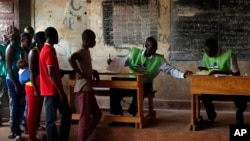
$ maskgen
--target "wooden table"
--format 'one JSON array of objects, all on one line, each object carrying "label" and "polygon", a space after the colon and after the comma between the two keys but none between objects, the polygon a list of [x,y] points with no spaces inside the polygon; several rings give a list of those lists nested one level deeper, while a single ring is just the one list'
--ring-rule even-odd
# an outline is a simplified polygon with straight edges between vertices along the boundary
[{"label": "wooden table", "polygon": [[241,95],[250,96],[250,77],[248,76],[223,76],[219,77],[211,76],[200,76],[194,75],[189,77],[191,81],[190,85],[191,93],[191,119],[190,130],[191,130],[195,131],[197,126],[197,122],[200,117],[200,107],[199,96],[203,94],[216,95]]},{"label": "wooden table", "polygon": [[[135,75],[136,77],[136,81],[127,81],[117,80],[113,81],[110,79],[106,80],[102,80],[102,77],[101,79],[98,83],[95,81],[93,81],[93,87],[98,88],[117,88],[132,89],[136,89],[137,91],[137,95],[138,111],[137,115],[135,117],[129,116],[117,116],[109,114],[107,115],[103,115],[101,120],[103,121],[116,122],[127,122],[136,123],[136,127],[143,128],[146,123],[156,118],[156,112],[154,111],[149,111],[149,113],[145,116],[144,117],[143,104],[143,74],[135,74],[121,73],[117,74],[111,73],[100,73],[100,76],[106,75],[107,76],[116,75],[114,76],[124,75],[122,76]],[[69,75],[68,86],[68,97],[70,106],[72,111],[74,111],[75,105],[74,106],[75,102],[74,93],[73,91],[75,82],[74,76],[73,78],[72,75],[73,74]],[[78,120],[79,118],[79,114],[75,113],[72,114],[72,119],[74,120]]]}]

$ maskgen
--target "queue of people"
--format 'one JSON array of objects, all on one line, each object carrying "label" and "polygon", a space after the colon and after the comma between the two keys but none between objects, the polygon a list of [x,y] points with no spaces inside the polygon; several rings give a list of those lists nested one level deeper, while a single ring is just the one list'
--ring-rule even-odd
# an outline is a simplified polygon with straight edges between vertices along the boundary
[{"label": "queue of people", "polygon": [[[29,26],[24,28],[25,33],[20,34],[19,30],[13,26],[8,26],[5,31],[5,43],[0,45],[0,99],[5,94],[9,93],[10,119],[10,132],[9,139],[16,139],[16,141],[22,141],[22,132],[20,126],[22,124],[25,130],[29,135],[29,141],[39,141],[36,135],[37,129],[41,126],[39,125],[43,102],[45,107],[45,120],[47,141],[67,141],[69,137],[72,115],[67,98],[63,88],[62,77],[54,45],[58,43],[58,31],[53,27],[48,27],[43,31],[35,33],[33,28]],[[99,77],[98,71],[94,70],[92,66],[90,49],[96,46],[96,35],[92,30],[87,29],[82,32],[81,38],[82,38],[81,48],[71,54],[69,58],[69,63],[76,75],[76,84],[74,90],[78,98],[78,104],[80,111],[80,117],[78,125],[78,141],[86,141],[98,124],[102,116],[102,113],[97,103],[91,83],[93,78],[98,81]],[[134,48],[130,50],[129,54],[125,57],[126,61],[125,66],[128,66],[130,73],[142,73],[146,72],[144,79],[144,97],[149,92],[153,90],[153,80],[161,71],[176,78],[186,78],[194,73],[188,70],[183,72],[170,65],[165,59],[163,55],[156,53],[158,46],[156,39],[152,37],[147,37],[144,49]],[[231,50],[223,50],[219,48],[216,38],[210,38],[204,43],[205,51],[202,60],[204,67],[199,67],[199,69],[206,69],[210,70],[215,69],[221,73],[229,73],[235,75],[240,75],[240,71],[238,66],[236,57]],[[120,103],[122,98],[132,93],[133,97],[132,101],[128,110],[132,116],[136,116],[137,112],[137,102],[136,91],[123,89],[111,89],[110,94],[110,113],[119,116],[123,116],[123,111]],[[206,110],[208,117],[206,122],[213,123],[217,115],[212,104],[213,97],[204,94],[201,98]],[[243,112],[246,108],[247,103],[246,98],[237,96],[235,99],[235,104],[238,109],[236,113],[236,124],[244,124]],[[61,117],[59,131],[57,131],[56,123],[57,117],[57,109]],[[2,108],[0,100],[0,125],[2,117],[1,112]],[[113,61],[109,58],[107,61],[109,65]],[[117,123],[113,123],[109,125],[117,125]]]},{"label": "queue of people", "polygon": [[[6,43],[1,45],[0,62],[2,76],[1,83],[1,95],[9,93],[10,125],[10,133],[8,136],[9,139],[14,139],[17,141],[22,141],[22,132],[29,135],[28,137],[29,141],[39,141],[36,135],[36,131],[41,127],[39,123],[44,98],[46,113],[46,125],[47,137],[49,141],[68,140],[71,121],[71,113],[65,93],[62,90],[62,85],[58,62],[55,57],[56,55],[55,49],[50,46],[58,42],[58,38],[57,31],[53,28],[48,28],[44,31],[37,32],[34,36],[34,29],[29,26],[25,27],[24,32],[20,34],[19,30],[13,26],[8,26],[5,31]],[[62,116],[60,133],[57,136],[56,125],[55,126],[57,107]],[[21,124],[23,127],[23,132],[21,129]],[[45,47],[44,51],[41,50]],[[46,85],[49,83],[50,81],[50,85]]]}]

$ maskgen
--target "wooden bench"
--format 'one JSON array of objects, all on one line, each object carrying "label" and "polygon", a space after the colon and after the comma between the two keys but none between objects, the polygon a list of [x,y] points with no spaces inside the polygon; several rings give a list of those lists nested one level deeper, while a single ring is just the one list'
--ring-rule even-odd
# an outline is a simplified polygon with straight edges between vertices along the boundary
[{"label": "wooden bench", "polygon": [[[149,93],[147,97],[148,99],[148,110],[144,110],[143,107],[143,74],[135,74],[121,73],[117,74],[111,73],[100,73],[100,77],[101,79],[97,84],[97,82],[93,80],[93,87],[96,88],[118,88],[131,89],[135,89],[138,91],[137,92],[138,113],[135,117],[129,116],[117,116],[109,114],[103,114],[101,121],[116,122],[123,122],[130,123],[128,122],[135,123],[135,124],[137,128],[144,128],[147,123],[153,120],[155,120],[156,116],[156,113],[154,109],[153,103],[153,99],[155,95],[156,91],[153,91]],[[73,113],[72,116],[72,120],[79,120],[79,115],[80,114],[76,113],[75,106],[75,95],[73,91],[75,82],[75,75],[71,74],[69,74],[68,85],[68,96],[69,104]],[[114,81],[110,80],[111,76],[121,76],[119,75],[126,76],[131,75],[135,75],[136,77],[136,81],[126,81],[118,80]],[[104,96],[108,96],[110,95],[106,95]]]},{"label": "wooden bench", "polygon": [[[222,77],[206,76],[195,76],[195,75],[188,78],[192,81],[190,82],[191,98],[191,113],[190,130],[194,131],[197,130],[197,124],[201,116],[200,115],[200,101],[199,96],[200,96],[204,94],[219,96],[217,95],[224,96],[235,96],[239,95],[244,96],[250,96],[250,86],[249,88],[250,82],[250,77],[248,76],[226,76]],[[224,99],[219,99],[222,100]]]}]

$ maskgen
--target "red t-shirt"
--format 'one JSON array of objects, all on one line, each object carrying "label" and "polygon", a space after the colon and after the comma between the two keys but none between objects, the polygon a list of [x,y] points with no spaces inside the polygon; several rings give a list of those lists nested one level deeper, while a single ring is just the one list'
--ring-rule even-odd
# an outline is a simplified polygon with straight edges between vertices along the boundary
[{"label": "red t-shirt", "polygon": [[45,43],[44,46],[41,51],[40,56],[39,62],[40,74],[40,85],[41,95],[44,96],[52,96],[58,93],[56,89],[50,79],[48,72],[48,67],[50,66],[54,66],[54,71],[57,81],[58,83],[59,81],[59,87],[63,89],[63,87],[60,75],[59,65],[58,60],[56,54],[55,48],[50,45],[51,44]]}]

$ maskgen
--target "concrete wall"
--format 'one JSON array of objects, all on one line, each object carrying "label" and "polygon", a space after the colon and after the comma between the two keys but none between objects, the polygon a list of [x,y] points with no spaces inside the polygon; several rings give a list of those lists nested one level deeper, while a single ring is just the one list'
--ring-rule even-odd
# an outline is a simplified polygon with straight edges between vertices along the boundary
[{"label": "concrete wall", "polygon": [[[89,4],[84,0],[31,0],[31,8],[32,14],[31,21],[36,31],[40,31],[49,26],[54,26],[58,30],[60,41],[56,48],[60,62],[60,67],[66,69],[71,69],[68,64],[67,59],[70,54],[81,46],[81,40],[80,36],[82,31],[87,28],[92,29],[96,34],[96,40],[97,42],[96,47],[91,50],[92,55],[93,67],[100,72],[105,72],[107,67],[106,62],[109,54],[116,55],[125,55],[128,51],[119,50],[113,46],[109,46],[104,43],[103,33],[102,16],[102,0],[92,0]],[[160,73],[154,82],[154,88],[158,91],[155,99],[156,103],[159,102],[156,106],[166,108],[170,105],[164,105],[167,103],[185,103],[185,107],[189,107],[190,95],[188,83],[188,79],[177,79],[165,74]],[[159,48],[157,52],[163,54],[168,61],[170,45],[169,47],[170,21],[170,0],[159,0],[158,13],[158,40]],[[200,64],[200,61],[171,61],[170,64],[183,71],[187,70],[196,71],[197,66]],[[249,68],[249,62],[238,62],[243,73],[248,72]],[[66,78],[64,78],[65,82],[66,85]]]},{"label": "concrete wall", "polygon": [[32,14],[31,9],[31,0],[19,0],[20,9],[19,7],[20,13],[19,11],[20,15],[20,32],[23,32],[24,27],[30,25],[31,25],[31,12]]}]

